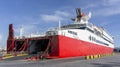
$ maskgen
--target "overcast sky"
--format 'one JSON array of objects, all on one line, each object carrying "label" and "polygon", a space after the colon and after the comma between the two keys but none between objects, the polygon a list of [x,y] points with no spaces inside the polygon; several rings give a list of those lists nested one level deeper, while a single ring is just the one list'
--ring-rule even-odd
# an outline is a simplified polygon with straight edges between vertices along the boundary
[{"label": "overcast sky", "polygon": [[120,0],[0,0],[0,45],[2,46],[6,46],[6,40],[8,36],[8,26],[11,22],[14,25],[15,35],[19,35],[19,30],[22,26],[24,30],[23,34],[25,35],[38,32],[40,33],[44,32],[49,28],[53,27],[57,27],[58,25],[58,21],[60,18],[62,26],[63,25],[65,24],[74,23],[69,19],[76,17],[75,8],[82,8],[83,12],[87,15],[90,10],[92,13],[92,17],[90,20],[90,22],[97,25],[97,26],[101,26],[105,28],[110,34],[114,36],[115,44],[115,46],[120,46],[120,10]]}]

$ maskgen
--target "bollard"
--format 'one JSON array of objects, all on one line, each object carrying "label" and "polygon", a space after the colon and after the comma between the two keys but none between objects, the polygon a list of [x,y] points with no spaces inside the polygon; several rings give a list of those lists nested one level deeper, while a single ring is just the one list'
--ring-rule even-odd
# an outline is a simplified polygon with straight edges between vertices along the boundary
[{"label": "bollard", "polygon": [[98,59],[98,55],[97,55],[92,56],[96,59],[97,57]]},{"label": "bollard", "polygon": [[101,58],[101,55],[99,53],[98,58]]},{"label": "bollard", "polygon": [[86,56],[85,59],[89,60],[90,58],[90,56]]},{"label": "bollard", "polygon": [[91,54],[90,59],[94,59],[94,56],[92,55]]}]

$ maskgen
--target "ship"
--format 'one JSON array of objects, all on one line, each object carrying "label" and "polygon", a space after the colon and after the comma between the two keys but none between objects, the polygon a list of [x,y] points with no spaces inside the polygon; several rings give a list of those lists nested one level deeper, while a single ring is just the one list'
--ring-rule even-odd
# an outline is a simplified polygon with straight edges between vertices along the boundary
[{"label": "ship", "polygon": [[91,17],[91,13],[90,11],[88,15],[86,15],[82,12],[80,8],[78,8],[76,9],[77,17],[75,19],[71,19],[74,23],[69,24],[65,25],[61,25],[61,23],[59,20],[59,26],[53,29],[49,29],[47,32],[42,35],[37,34],[37,35],[24,36],[20,37],[14,37],[14,31],[13,26],[11,23],[9,26],[9,34],[7,42],[7,51],[8,53],[12,51],[19,52],[24,51],[28,53],[29,54],[36,54],[45,55],[47,57],[56,57],[60,58],[71,57],[83,56],[96,55],[109,54],[113,53],[114,45],[114,41],[113,36],[110,35],[103,27],[99,27],[89,22],[89,20]]}]

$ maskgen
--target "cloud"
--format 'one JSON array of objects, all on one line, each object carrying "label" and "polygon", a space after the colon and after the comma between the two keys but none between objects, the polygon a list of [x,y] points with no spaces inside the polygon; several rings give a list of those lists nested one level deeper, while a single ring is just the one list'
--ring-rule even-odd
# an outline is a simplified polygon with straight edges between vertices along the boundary
[{"label": "cloud", "polygon": [[112,23],[113,22],[102,22],[101,21],[100,26],[106,26]]},{"label": "cloud", "polygon": [[89,4],[83,7],[83,9],[93,8],[98,6],[98,4],[92,4],[94,3],[90,4]]},{"label": "cloud", "polygon": [[120,1],[120,0],[103,0],[103,5],[106,6],[112,6],[119,5]]},{"label": "cloud", "polygon": [[45,14],[41,15],[41,19],[46,22],[56,22],[60,20],[66,20],[64,18],[68,17],[70,14],[68,12],[60,11],[55,11],[53,14],[49,15],[50,14]]},{"label": "cloud", "polygon": [[[40,23],[41,21],[48,22],[58,22],[60,20],[66,20],[64,18],[68,17],[70,14],[68,12],[62,11],[54,11],[53,14],[43,14],[40,16],[35,17],[31,17],[23,16],[20,20],[19,17],[15,17],[15,21],[19,21],[21,23],[14,26],[15,34],[16,35],[20,36],[18,35],[20,35],[20,30],[22,26],[23,31],[23,35],[33,34],[39,32],[39,31],[42,32],[40,31],[45,32],[46,28],[50,26],[44,27],[46,26],[44,25],[40,28],[39,27]],[[45,27],[44,30],[42,29],[41,28],[42,28]],[[41,23],[42,24],[43,24],[45,23]],[[40,18],[42,19],[39,19]]]},{"label": "cloud", "polygon": [[60,11],[55,11],[55,14],[61,16],[65,16],[66,17],[70,15],[68,12]]},{"label": "cloud", "polygon": [[[119,9],[120,3],[119,5],[120,1],[120,0],[100,0],[102,1],[95,4],[93,5],[96,6],[96,7],[93,12],[93,15],[96,16],[111,16],[120,14],[120,7]],[[90,5],[92,4],[87,4]],[[93,8],[92,6],[91,8]],[[102,3],[101,4],[101,2],[102,2]]]},{"label": "cloud", "polygon": [[22,28],[23,29],[23,33],[21,34],[26,35],[35,33],[39,30],[36,25],[33,25],[29,24],[27,25],[21,25],[15,26],[18,28],[15,28],[15,31],[16,35],[20,35],[20,29]]},{"label": "cloud", "polygon": [[41,17],[38,16],[13,16],[12,18],[11,16],[11,20],[10,18],[11,22],[17,22],[15,23],[13,24],[32,24],[36,25],[34,24],[39,24],[40,20],[39,18]]},{"label": "cloud", "polygon": [[40,29],[37,28],[37,25],[39,25],[41,21],[39,16],[14,16],[12,20],[14,20],[11,22],[17,22],[15,23],[14,24],[15,35],[19,36],[20,34],[20,30],[22,26],[23,29],[23,35],[31,34],[36,32]]},{"label": "cloud", "polygon": [[51,21],[55,22],[59,20],[59,19],[62,20],[63,20],[63,18],[57,15],[41,15],[41,19],[46,22],[53,22]]},{"label": "cloud", "polygon": [[116,7],[112,8],[114,7],[109,7],[111,8],[105,8],[99,9],[94,11],[94,15],[99,16],[109,16],[116,15],[120,14],[120,8]]},{"label": "cloud", "polygon": [[93,3],[90,2],[82,7],[84,8],[82,9],[88,10],[86,11],[91,10],[93,14],[93,16],[97,17],[95,16],[106,16],[104,17],[116,15],[120,14],[120,6],[119,8],[120,4],[120,0],[101,0],[99,1],[94,1],[94,3],[92,2]]}]

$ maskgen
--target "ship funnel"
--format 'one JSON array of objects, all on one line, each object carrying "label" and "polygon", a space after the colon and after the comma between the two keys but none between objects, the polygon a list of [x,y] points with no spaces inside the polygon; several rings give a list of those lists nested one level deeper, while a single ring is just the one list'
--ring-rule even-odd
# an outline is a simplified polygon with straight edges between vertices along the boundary
[{"label": "ship funnel", "polygon": [[73,18],[70,19],[76,22],[76,19],[77,19],[77,22],[80,21],[83,15],[81,9],[82,8],[76,8],[76,10],[77,18]]},{"label": "ship funnel", "polygon": [[89,19],[91,18],[92,13],[90,11],[88,15],[85,15],[80,8],[76,8],[76,12],[77,16],[74,20],[72,17],[72,19],[75,23],[76,24],[87,24]]},{"label": "ship funnel", "polygon": [[82,12],[80,8],[76,8],[77,19],[78,17],[80,19],[82,16]]}]

